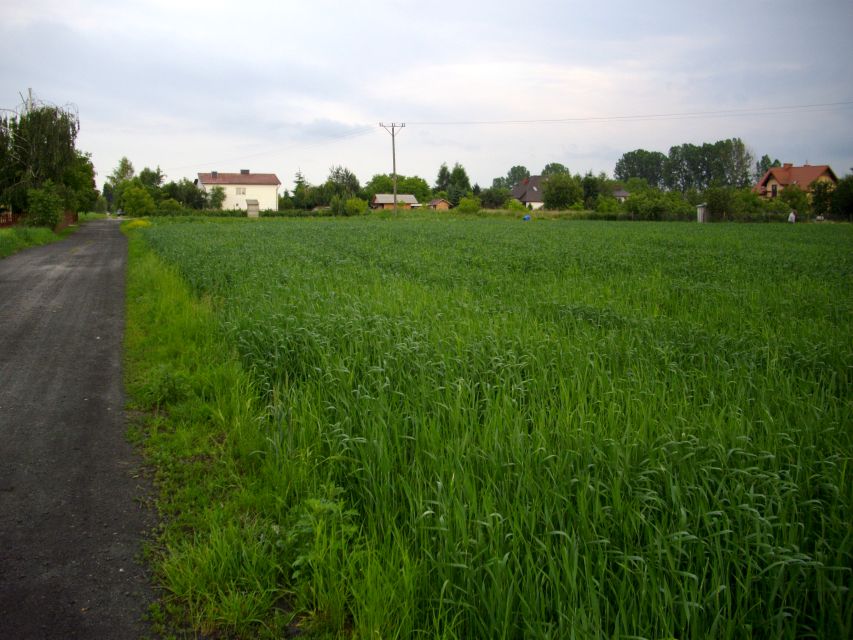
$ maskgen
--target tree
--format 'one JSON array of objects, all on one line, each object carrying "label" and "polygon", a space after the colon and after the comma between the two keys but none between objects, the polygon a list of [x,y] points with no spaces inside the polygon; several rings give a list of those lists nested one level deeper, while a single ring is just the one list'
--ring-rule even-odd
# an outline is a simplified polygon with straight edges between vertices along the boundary
[{"label": "tree", "polygon": [[576,203],[581,202],[583,198],[583,189],[578,179],[568,173],[557,173],[549,176],[543,183],[544,205],[546,209],[565,209]]},{"label": "tree", "polygon": [[324,187],[325,196],[329,199],[336,195],[344,199],[356,196],[361,189],[359,181],[353,172],[341,165],[330,167],[330,172]]},{"label": "tree", "polygon": [[530,172],[525,166],[519,165],[515,165],[509,169],[505,177],[501,177],[493,179],[492,188],[509,189],[511,190],[514,186],[520,183],[524,180],[530,177]]},{"label": "tree", "polygon": [[[206,207],[208,202],[207,194],[193,182],[187,179],[182,179],[177,183],[173,181],[166,184],[161,188],[161,197],[165,199],[170,198],[176,200],[185,207],[193,209],[202,209]],[[117,194],[114,201],[116,206],[120,206]],[[125,182],[124,185],[129,185],[133,182]],[[105,194],[107,189],[105,184]]]},{"label": "tree", "polygon": [[790,209],[794,210],[798,216],[807,216],[809,208],[808,195],[798,186],[793,184],[786,187],[778,196],[779,200],[785,204]]},{"label": "tree", "polygon": [[142,186],[135,184],[131,184],[125,191],[123,195],[123,207],[128,215],[135,216],[147,216],[154,215],[156,211],[156,203],[147,190]]},{"label": "tree", "polygon": [[58,188],[62,187],[66,172],[75,161],[77,152],[75,147],[76,137],[79,130],[79,120],[76,113],[70,107],[62,108],[41,103],[22,105],[18,114],[0,120],[0,144],[3,148],[0,158],[0,199],[11,205],[13,210],[22,211],[27,208],[28,190],[38,189],[49,180]]},{"label": "tree", "polygon": [[769,156],[765,154],[762,156],[760,160],[755,163],[755,170],[753,175],[755,182],[758,182],[770,168],[781,166],[781,162],[777,159],[771,160]]},{"label": "tree", "polygon": [[482,190],[479,195],[483,207],[490,209],[494,209],[503,208],[508,200],[510,199],[511,193],[509,189],[504,187],[493,187]]},{"label": "tree", "polygon": [[448,198],[452,205],[456,206],[463,197],[468,196],[471,192],[471,187],[469,178],[463,166],[459,163],[455,163],[453,168],[450,172],[449,177],[449,183],[447,188]]},{"label": "tree", "polygon": [[564,165],[558,162],[553,162],[545,165],[541,173],[542,177],[546,178],[550,176],[561,174],[570,174],[569,169]]},{"label": "tree", "polygon": [[735,201],[732,189],[725,187],[709,187],[704,194],[708,212],[713,219],[720,220],[726,220],[734,211],[734,207]]},{"label": "tree", "polygon": [[28,211],[26,218],[26,223],[31,226],[44,226],[52,229],[59,223],[62,208],[63,200],[52,180],[47,179],[40,188],[30,188],[27,193]]},{"label": "tree", "polygon": [[115,186],[123,182],[130,181],[135,175],[134,167],[127,157],[122,157],[120,160],[118,165],[110,175],[107,180]]},{"label": "tree", "polygon": [[85,154],[78,151],[74,160],[68,167],[63,177],[63,186],[61,190],[63,192],[65,208],[74,211],[94,211],[99,195],[95,187],[95,171],[89,154]]},{"label": "tree", "polygon": [[839,219],[853,220],[853,175],[848,175],[841,179],[837,184],[833,192],[832,203],[832,216]]},{"label": "tree", "polygon": [[165,177],[159,166],[154,170],[145,167],[139,174],[138,178],[140,183],[149,193],[156,202],[161,199],[161,187]]},{"label": "tree", "polygon": [[446,163],[442,163],[437,176],[435,186],[433,190],[434,192],[441,191],[448,191],[450,184],[450,172]]},{"label": "tree", "polygon": [[225,189],[220,185],[215,185],[208,195],[208,200],[210,208],[215,209],[221,209],[226,197]]},{"label": "tree", "polygon": [[650,185],[656,188],[662,188],[664,184],[664,178],[667,156],[660,152],[638,149],[626,153],[617,161],[614,171],[614,175],[617,180],[626,181],[632,178],[642,178]]},{"label": "tree", "polygon": [[590,170],[581,181],[583,192],[583,199],[584,205],[587,209],[592,210],[596,209],[598,199],[601,193],[608,193],[608,181],[605,174],[602,173],[595,177]]},{"label": "tree", "polygon": [[831,214],[832,207],[833,187],[832,183],[825,181],[817,181],[812,186],[811,209],[812,213],[816,216],[821,216],[825,217]]}]

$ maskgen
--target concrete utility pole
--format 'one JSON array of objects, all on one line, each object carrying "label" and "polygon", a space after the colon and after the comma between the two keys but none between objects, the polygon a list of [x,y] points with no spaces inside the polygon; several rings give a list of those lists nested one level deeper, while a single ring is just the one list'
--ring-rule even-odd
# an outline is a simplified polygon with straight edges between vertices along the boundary
[{"label": "concrete utility pole", "polygon": [[396,133],[396,129],[401,129],[405,127],[405,123],[396,124],[392,122],[389,127],[380,122],[379,126],[383,128],[391,134],[392,140],[392,152],[393,174],[393,202],[395,214],[397,211],[397,185],[396,162],[395,141]]}]

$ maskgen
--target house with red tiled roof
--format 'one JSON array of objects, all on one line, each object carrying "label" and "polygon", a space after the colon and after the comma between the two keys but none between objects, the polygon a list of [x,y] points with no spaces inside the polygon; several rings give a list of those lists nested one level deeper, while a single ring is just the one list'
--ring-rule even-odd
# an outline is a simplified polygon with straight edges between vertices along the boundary
[{"label": "house with red tiled roof", "polygon": [[754,192],[769,199],[777,197],[787,187],[795,185],[805,192],[810,193],[815,183],[824,181],[836,185],[838,181],[837,177],[828,165],[812,165],[794,166],[789,162],[780,167],[771,167],[753,188]]},{"label": "house with red tiled roof", "polygon": [[250,206],[254,210],[278,210],[278,188],[281,183],[275,174],[269,173],[252,173],[246,168],[237,173],[226,173],[215,171],[198,174],[198,183],[200,188],[209,193],[218,185],[225,190],[225,199],[222,205],[223,209],[237,209],[248,210]]}]

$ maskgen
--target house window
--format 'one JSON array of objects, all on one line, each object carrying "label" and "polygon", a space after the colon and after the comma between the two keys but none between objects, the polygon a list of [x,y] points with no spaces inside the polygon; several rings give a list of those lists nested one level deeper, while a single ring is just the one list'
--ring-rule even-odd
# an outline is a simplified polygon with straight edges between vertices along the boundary
[{"label": "house window", "polygon": [[246,195],[246,188],[244,187],[236,187],[236,194],[239,195]]},{"label": "house window", "polygon": [[775,198],[776,196],[777,198],[777,186],[778,185],[775,184],[771,185],[771,197]]}]

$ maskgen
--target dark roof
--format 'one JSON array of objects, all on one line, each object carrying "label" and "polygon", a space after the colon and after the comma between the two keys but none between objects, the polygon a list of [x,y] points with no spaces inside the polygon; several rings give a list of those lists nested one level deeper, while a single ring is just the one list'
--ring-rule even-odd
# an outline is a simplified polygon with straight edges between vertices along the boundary
[{"label": "dark roof", "polygon": [[535,175],[525,179],[513,187],[511,191],[511,196],[523,203],[544,202],[544,195],[542,189],[543,176],[539,175]]},{"label": "dark roof", "polygon": [[267,173],[258,173],[254,174],[246,172],[234,173],[211,172],[209,173],[198,173],[199,182],[206,185],[280,185],[281,183],[275,174]]},{"label": "dark roof", "polygon": [[622,197],[626,198],[630,196],[629,192],[623,189],[618,189],[613,191],[613,197],[617,198]]},{"label": "dark roof", "polygon": [[755,191],[765,191],[767,183],[771,177],[776,179],[777,182],[784,187],[795,184],[803,189],[808,189],[811,184],[818,178],[828,172],[833,181],[837,183],[837,178],[831,168],[827,165],[812,165],[794,166],[790,163],[786,163],[781,167],[771,167],[762,177],[754,188]]}]

